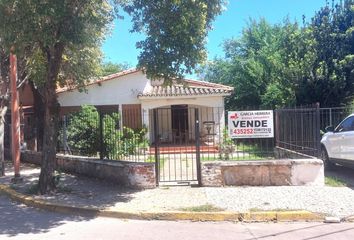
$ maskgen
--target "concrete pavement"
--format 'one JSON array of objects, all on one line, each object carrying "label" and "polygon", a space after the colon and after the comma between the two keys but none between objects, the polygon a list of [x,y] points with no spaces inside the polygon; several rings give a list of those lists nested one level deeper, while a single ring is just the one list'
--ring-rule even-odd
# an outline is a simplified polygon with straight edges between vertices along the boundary
[{"label": "concrete pavement", "polygon": [[315,223],[243,223],[221,222],[200,222],[178,221],[149,221],[125,220],[110,218],[98,217],[80,216],[43,211],[14,202],[8,201],[10,199],[0,194],[0,239],[11,239],[20,240],[25,239],[48,240],[67,239],[88,240],[109,239],[134,240],[138,239],[157,240],[207,240],[211,239],[236,240],[267,239],[281,240],[285,239],[290,240],[303,240],[307,239],[326,240],[349,240],[353,239],[354,233],[354,223],[348,223],[333,224]]},{"label": "concrete pavement", "polygon": [[[12,198],[27,205],[60,212],[71,213],[76,213],[80,215],[99,216],[106,216],[127,219],[144,219],[175,220],[210,221],[231,221],[235,222],[242,221],[250,222],[267,221],[323,221],[325,215],[302,210],[280,209],[265,211],[261,209],[255,209],[241,212],[233,211],[216,207],[210,204],[210,197],[206,196],[204,188],[176,187],[167,187],[143,191],[136,191],[127,189],[123,189],[112,184],[93,179],[65,174],[62,175],[58,189],[56,193],[41,196],[32,194],[36,191],[36,182],[38,178],[39,168],[32,165],[23,164],[21,172],[24,182],[16,184],[11,184],[11,165],[7,169],[7,176],[0,178],[0,191],[8,195]],[[228,192],[235,189],[225,187],[224,191]],[[229,197],[224,201],[230,201]]]}]

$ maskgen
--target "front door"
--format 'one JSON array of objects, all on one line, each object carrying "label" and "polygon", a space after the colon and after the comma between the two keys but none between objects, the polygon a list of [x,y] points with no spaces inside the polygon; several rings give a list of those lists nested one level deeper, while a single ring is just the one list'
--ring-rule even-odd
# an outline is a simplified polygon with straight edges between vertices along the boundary
[{"label": "front door", "polygon": [[172,135],[172,139],[174,144],[178,144],[187,143],[189,138],[188,137],[189,134],[188,129],[189,129],[188,122],[188,105],[172,105],[171,108],[171,117]]}]

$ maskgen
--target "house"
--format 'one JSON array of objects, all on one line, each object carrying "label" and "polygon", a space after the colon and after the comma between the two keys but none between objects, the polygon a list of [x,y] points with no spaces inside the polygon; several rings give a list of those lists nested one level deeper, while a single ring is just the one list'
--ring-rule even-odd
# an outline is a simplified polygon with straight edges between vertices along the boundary
[{"label": "house", "polygon": [[[21,143],[25,142],[30,149],[34,149],[35,141],[34,137],[35,135],[35,130],[32,126],[34,125],[34,108],[33,110],[34,99],[31,87],[29,84],[25,83],[18,88],[18,92],[20,109],[19,108],[20,114],[20,123],[21,128],[20,135]],[[9,108],[5,118],[5,131],[4,144],[6,149],[10,149],[11,137],[10,131],[11,121],[11,111]]]},{"label": "house", "polygon": [[[196,137],[195,123],[197,119],[199,123],[200,136],[206,141],[219,141],[220,137],[225,126],[225,121],[224,98],[232,93],[233,88],[228,86],[201,81],[186,79],[174,82],[169,86],[164,85],[162,80],[149,80],[141,69],[131,69],[104,77],[98,80],[87,84],[86,91],[81,92],[77,89],[57,89],[58,99],[61,106],[61,114],[66,114],[72,112],[78,111],[82,105],[93,105],[106,111],[119,111],[121,118],[121,125],[135,129],[145,126],[148,130],[147,137],[151,143],[155,141],[157,135],[161,142],[172,143],[193,141]],[[157,134],[153,127],[157,127]]]}]

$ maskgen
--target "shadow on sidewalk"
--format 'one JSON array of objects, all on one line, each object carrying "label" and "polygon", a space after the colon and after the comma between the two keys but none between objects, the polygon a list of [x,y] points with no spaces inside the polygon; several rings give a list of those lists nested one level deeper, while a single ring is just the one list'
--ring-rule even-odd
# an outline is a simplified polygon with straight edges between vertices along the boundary
[{"label": "shadow on sidewalk", "polygon": [[42,195],[37,195],[37,186],[39,177],[40,169],[39,167],[31,164],[21,163],[21,176],[24,181],[14,184],[10,183],[13,176],[13,168],[11,163],[7,162],[6,165],[6,176],[0,178],[0,183],[10,185],[15,190],[21,193],[32,196],[37,199],[45,200],[49,202],[81,207],[94,207],[102,209],[112,206],[120,202],[127,202],[132,201],[134,193],[139,192],[139,190],[133,190],[119,186],[115,183],[87,177],[83,176],[73,175],[64,173],[60,173],[60,178],[57,190],[53,193]]},{"label": "shadow on sidewalk", "polygon": [[72,215],[55,213],[36,209],[17,203],[13,202],[7,197],[0,195],[0,236],[5,235],[12,237],[21,234],[27,234],[32,233],[32,234],[49,232],[50,229],[55,228],[63,224],[67,221],[88,221],[95,216],[76,216]]}]

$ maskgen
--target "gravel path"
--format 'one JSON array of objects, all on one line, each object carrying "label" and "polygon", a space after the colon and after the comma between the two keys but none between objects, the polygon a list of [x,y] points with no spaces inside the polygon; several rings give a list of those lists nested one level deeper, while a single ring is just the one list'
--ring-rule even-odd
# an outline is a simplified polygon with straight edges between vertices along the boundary
[{"label": "gravel path", "polygon": [[354,214],[354,192],[351,188],[343,187],[317,187],[283,186],[281,187],[239,187],[217,188],[205,188],[206,193],[209,203],[222,208],[232,211],[237,211],[242,212],[250,210],[306,210],[314,212],[323,213],[327,214],[331,216],[344,217],[349,216]]}]

